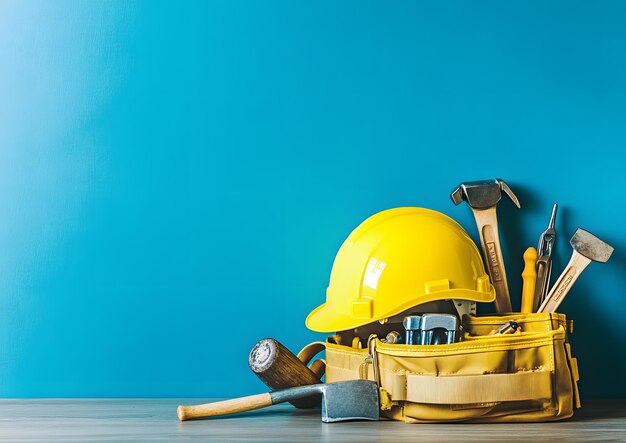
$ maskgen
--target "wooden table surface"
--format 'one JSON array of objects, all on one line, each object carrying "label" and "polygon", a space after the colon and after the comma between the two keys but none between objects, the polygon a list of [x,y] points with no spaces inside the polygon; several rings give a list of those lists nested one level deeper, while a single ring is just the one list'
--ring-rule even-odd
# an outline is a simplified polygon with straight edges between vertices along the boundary
[{"label": "wooden table surface", "polygon": [[408,424],[388,421],[370,422],[350,422],[326,424],[320,421],[319,412],[298,410],[288,405],[279,405],[271,408],[219,419],[179,422],[176,416],[176,406],[181,403],[194,404],[209,401],[205,399],[36,399],[24,400],[0,399],[0,441],[32,442],[37,441],[60,442],[171,442],[230,441],[302,442],[319,441],[354,442],[383,441],[397,443],[403,442],[496,441],[524,441],[528,442],[549,441],[626,441],[626,401],[588,401],[573,419],[564,422],[532,424]]}]

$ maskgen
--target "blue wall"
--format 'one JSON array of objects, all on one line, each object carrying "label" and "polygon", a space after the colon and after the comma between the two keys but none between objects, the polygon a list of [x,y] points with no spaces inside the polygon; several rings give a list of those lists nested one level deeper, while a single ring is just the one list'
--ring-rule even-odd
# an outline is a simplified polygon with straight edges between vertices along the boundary
[{"label": "blue wall", "polygon": [[0,10],[0,396],[234,396],[264,389],[247,368],[247,352],[258,339],[275,336],[294,349],[320,336],[304,329],[304,317],[322,301],[335,252],[353,227],[378,210],[403,205],[427,206],[455,217],[476,239],[476,229],[468,207],[452,205],[447,195],[460,181],[500,176],[508,181],[522,202],[522,211],[505,202],[500,207],[505,256],[513,294],[519,293],[523,249],[536,243],[548,220],[553,201],[561,205],[555,274],[570,256],[568,239],[579,225],[612,243],[617,250],[608,265],[591,264],[561,308],[577,322],[572,344],[581,364],[581,387],[586,397],[626,397],[626,385],[618,371],[626,364],[626,326],[622,311],[626,293],[623,183],[626,130],[626,2],[262,2],[64,2],[1,1]]}]

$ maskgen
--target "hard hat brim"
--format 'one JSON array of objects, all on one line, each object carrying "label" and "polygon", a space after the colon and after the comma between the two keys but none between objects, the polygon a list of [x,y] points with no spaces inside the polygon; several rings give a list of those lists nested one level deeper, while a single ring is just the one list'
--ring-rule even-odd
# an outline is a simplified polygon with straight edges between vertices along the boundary
[{"label": "hard hat brim", "polygon": [[348,325],[353,322],[345,321],[340,321],[341,314],[332,311],[328,303],[324,303],[313,310],[307,317],[305,321],[307,328],[313,331],[323,333],[327,333],[349,329],[352,328]]},{"label": "hard hat brim", "polygon": [[356,328],[372,322],[381,320],[391,317],[411,308],[428,302],[447,299],[464,300],[483,303],[493,302],[495,299],[495,288],[490,284],[491,292],[482,292],[465,289],[451,289],[443,291],[432,292],[426,296],[420,296],[419,301],[409,302],[399,306],[394,309],[384,313],[382,315],[378,314],[370,318],[362,319],[346,316],[346,314],[333,309],[328,303],[324,303],[313,310],[307,317],[305,323],[308,328],[313,331],[323,333],[327,333],[347,330]]}]

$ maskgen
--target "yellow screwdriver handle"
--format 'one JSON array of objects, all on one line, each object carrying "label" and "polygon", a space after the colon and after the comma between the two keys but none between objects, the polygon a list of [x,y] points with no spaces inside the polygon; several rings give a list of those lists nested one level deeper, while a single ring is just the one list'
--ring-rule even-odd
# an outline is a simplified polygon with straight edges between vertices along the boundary
[{"label": "yellow screwdriver handle", "polygon": [[522,275],[523,283],[521,307],[521,313],[533,313],[534,297],[537,275],[536,268],[537,257],[538,258],[536,249],[530,246],[523,254],[525,265]]}]

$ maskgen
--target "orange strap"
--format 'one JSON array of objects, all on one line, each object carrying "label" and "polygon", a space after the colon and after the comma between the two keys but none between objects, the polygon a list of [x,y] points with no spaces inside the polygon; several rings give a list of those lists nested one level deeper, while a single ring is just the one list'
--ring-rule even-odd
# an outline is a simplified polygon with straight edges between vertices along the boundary
[{"label": "orange strap", "polygon": [[325,349],[325,343],[321,342],[312,342],[301,349],[297,356],[304,364],[309,366],[312,372],[314,372],[320,379],[324,376],[326,368],[326,363],[324,359],[318,359],[314,361],[309,365],[309,363],[316,355]]},{"label": "orange strap", "polygon": [[297,355],[297,356],[306,366],[310,362],[312,358],[320,352],[325,350],[325,342],[313,342],[303,347]]}]

